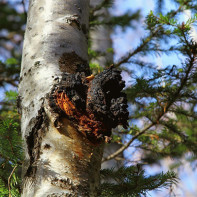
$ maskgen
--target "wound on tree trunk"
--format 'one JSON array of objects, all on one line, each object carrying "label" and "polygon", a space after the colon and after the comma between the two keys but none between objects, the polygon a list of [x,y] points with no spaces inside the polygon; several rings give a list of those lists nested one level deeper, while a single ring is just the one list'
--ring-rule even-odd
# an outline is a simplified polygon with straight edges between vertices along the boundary
[{"label": "wound on tree trunk", "polygon": [[94,77],[91,75],[90,77],[86,77],[85,73],[68,74],[63,74],[62,78],[59,84],[55,86],[52,90],[50,98],[50,106],[60,114],[67,117],[71,121],[78,131],[86,137],[90,141],[95,144],[98,144],[104,140],[108,143],[110,141],[111,129],[119,125],[123,125],[123,127],[127,127],[128,114],[127,107],[127,102],[126,95],[122,91],[125,86],[125,82],[122,79],[120,71],[112,67],[108,68],[101,73]]}]

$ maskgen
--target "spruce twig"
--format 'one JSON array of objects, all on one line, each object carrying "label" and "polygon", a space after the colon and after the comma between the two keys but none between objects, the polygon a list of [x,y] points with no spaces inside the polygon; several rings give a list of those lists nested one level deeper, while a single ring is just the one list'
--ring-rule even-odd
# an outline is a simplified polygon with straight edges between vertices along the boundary
[{"label": "spruce twig", "polygon": [[[142,51],[145,46],[153,39],[151,38],[154,38],[162,28],[162,26],[159,26],[155,31],[150,33],[150,35],[143,39],[141,44],[132,52],[130,52],[126,55],[121,58],[120,59],[117,63],[114,64],[115,67],[118,67],[125,63],[127,63],[131,57]],[[173,17],[177,15],[177,12],[178,14],[181,10],[182,12],[183,6],[184,5],[180,5],[178,9],[170,15],[172,16],[170,17]]]}]

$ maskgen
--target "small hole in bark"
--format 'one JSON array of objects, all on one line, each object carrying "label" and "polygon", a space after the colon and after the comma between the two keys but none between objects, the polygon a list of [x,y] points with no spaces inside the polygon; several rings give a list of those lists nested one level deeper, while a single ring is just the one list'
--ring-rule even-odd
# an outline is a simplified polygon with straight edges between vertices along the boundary
[{"label": "small hole in bark", "polygon": [[51,145],[49,144],[45,144],[44,147],[44,149],[50,149],[51,147]]},{"label": "small hole in bark", "polygon": [[37,61],[33,64],[36,66],[40,65],[40,61]]},{"label": "small hole in bark", "polygon": [[31,55],[31,59],[35,59],[36,57],[34,54],[32,57]]},{"label": "small hole in bark", "polygon": [[39,11],[43,11],[44,9],[45,8],[41,7],[40,6]]}]

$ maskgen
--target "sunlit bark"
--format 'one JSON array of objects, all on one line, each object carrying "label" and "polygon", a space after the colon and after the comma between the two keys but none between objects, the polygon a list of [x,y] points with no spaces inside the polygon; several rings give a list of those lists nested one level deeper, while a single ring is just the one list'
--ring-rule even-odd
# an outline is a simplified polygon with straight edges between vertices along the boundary
[{"label": "sunlit bark", "polygon": [[52,88],[60,81],[63,73],[74,73],[78,70],[88,71],[88,65],[87,46],[89,2],[88,0],[81,1],[77,0],[68,1],[62,0],[57,1],[49,0],[31,0],[30,2],[23,51],[22,65],[20,77],[19,96],[19,103],[21,107],[22,121],[22,134],[25,146],[25,160],[23,170],[23,192],[22,196],[26,197],[63,196],[96,196],[96,190],[99,184],[99,173],[102,154],[102,145],[96,146],[89,142],[86,138],[79,134],[68,119],[61,117],[60,124],[57,125],[57,114],[52,111],[47,98],[50,93]]}]

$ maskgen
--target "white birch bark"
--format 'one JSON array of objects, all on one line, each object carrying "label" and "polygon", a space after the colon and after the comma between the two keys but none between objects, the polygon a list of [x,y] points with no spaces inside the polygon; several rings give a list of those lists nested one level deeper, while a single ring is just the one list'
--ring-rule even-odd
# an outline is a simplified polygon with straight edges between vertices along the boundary
[{"label": "white birch bark", "polygon": [[[19,90],[19,104],[21,107],[21,126],[25,149],[25,160],[23,170],[24,181],[23,182],[23,197],[82,196],[97,196],[97,188],[99,184],[99,173],[102,155],[102,147],[94,146],[86,139],[79,134],[66,118],[61,118],[61,124],[58,128],[55,124],[58,115],[52,112],[47,99],[47,94],[49,94],[53,86],[58,83],[61,78],[62,73],[73,69],[83,63],[88,61],[87,50],[88,19],[89,5],[89,0],[74,0],[70,1],[60,0],[56,1],[52,0],[30,0],[27,24],[24,43]],[[64,62],[64,65],[60,64],[60,60]]]}]

